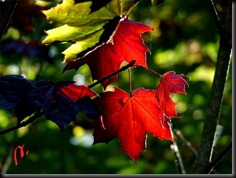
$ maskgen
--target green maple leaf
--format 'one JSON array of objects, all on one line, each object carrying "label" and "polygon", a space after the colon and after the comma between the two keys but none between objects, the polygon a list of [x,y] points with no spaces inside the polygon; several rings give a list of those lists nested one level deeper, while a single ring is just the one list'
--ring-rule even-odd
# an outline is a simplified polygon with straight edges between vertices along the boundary
[{"label": "green maple leaf", "polygon": [[72,61],[76,58],[84,56],[103,44],[110,42],[113,35],[119,23],[120,19],[127,15],[130,10],[139,0],[63,0],[63,2],[52,8],[43,12],[51,22],[59,24],[59,26],[50,30],[46,31],[47,37],[43,40],[43,44],[50,44],[56,42],[69,42],[73,44],[61,53],[65,54],[64,62]]}]

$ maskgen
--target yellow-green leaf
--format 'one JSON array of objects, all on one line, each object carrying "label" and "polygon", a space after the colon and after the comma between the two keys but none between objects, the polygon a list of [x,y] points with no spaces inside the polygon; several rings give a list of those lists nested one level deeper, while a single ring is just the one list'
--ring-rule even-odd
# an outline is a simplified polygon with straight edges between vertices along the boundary
[{"label": "yellow-green leaf", "polygon": [[118,25],[121,18],[127,15],[133,5],[134,5],[139,1],[135,0],[63,0],[63,2],[52,8],[48,10],[43,11],[49,21],[58,24],[58,27],[51,29],[46,31],[47,37],[43,40],[43,44],[50,44],[56,42],[68,42],[73,44],[62,53],[65,55],[64,62],[71,61],[78,57],[82,57],[90,52],[99,46],[108,42]]}]

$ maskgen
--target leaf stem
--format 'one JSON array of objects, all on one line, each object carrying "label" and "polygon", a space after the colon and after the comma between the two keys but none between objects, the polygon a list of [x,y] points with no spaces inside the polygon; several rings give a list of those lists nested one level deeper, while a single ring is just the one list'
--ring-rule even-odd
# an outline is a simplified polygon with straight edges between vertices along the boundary
[{"label": "leaf stem", "polygon": [[130,63],[124,66],[117,71],[99,80],[89,85],[88,87],[91,88],[106,80],[115,75],[129,68],[130,67],[131,67],[135,64],[135,60],[132,60]]},{"label": "leaf stem", "polygon": [[[134,6],[138,3],[140,3],[138,2],[142,0],[135,0],[137,1],[133,2],[129,8],[124,16],[124,18],[128,18],[127,17],[131,10],[133,6]],[[121,16],[123,14],[122,10],[124,9],[121,7]]]},{"label": "leaf stem", "polygon": [[132,90],[132,78],[131,69],[129,67],[128,71],[129,79],[129,87],[130,93],[131,95],[133,91]]},{"label": "leaf stem", "polygon": [[154,70],[148,67],[147,70],[148,70],[153,73],[161,77],[164,76]]}]

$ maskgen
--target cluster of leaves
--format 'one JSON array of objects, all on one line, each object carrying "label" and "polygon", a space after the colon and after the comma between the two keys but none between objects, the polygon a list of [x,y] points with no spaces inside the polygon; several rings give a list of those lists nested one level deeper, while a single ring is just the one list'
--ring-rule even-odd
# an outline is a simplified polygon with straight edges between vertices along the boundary
[{"label": "cluster of leaves", "polygon": [[14,110],[18,119],[18,124],[26,117],[39,112],[43,112],[48,119],[54,122],[62,129],[73,121],[76,117],[77,112],[81,111],[87,114],[90,118],[97,117],[99,115],[94,104],[92,103],[91,98],[97,95],[86,86],[77,86],[72,82],[64,81],[58,82],[54,84],[50,81],[31,81],[24,78],[20,76],[10,76],[4,76],[0,77],[0,107],[4,109]]},{"label": "cluster of leaves", "polygon": [[[99,95],[92,91],[89,86],[78,86],[71,82],[59,82],[54,84],[49,81],[40,81],[34,82],[18,76],[4,76],[0,78],[0,107],[7,109],[14,109],[18,118],[19,123],[27,116],[31,115],[36,112],[43,112],[47,118],[53,121],[62,129],[76,119],[76,113],[80,111],[85,113],[90,117],[95,118],[94,123],[94,143],[107,142],[114,138],[118,137],[121,143],[122,151],[127,153],[131,158],[137,161],[142,151],[146,146],[146,135],[148,132],[161,139],[165,139],[173,141],[170,125],[171,118],[175,117],[179,117],[175,108],[176,103],[171,99],[170,94],[182,93],[186,94],[185,90],[186,82],[183,74],[176,74],[173,70],[161,75],[161,80],[156,90],[140,88],[128,93],[119,88],[113,88],[113,92],[105,90],[109,84],[118,80],[118,74],[114,75],[101,83],[104,88],[104,92]],[[129,63],[135,61],[134,67],[142,67],[149,70],[146,61],[146,52],[150,51],[143,43],[141,36],[144,32],[154,30],[150,27],[135,21],[128,20],[129,11],[140,1],[136,0],[105,0],[101,1],[91,0],[63,0],[63,2],[52,8],[43,12],[51,22],[59,24],[58,27],[46,31],[47,37],[43,40],[43,44],[50,44],[63,41],[72,45],[63,52],[66,65],[64,71],[72,69],[76,69],[85,64],[89,66],[94,80],[101,80],[119,70],[123,62]]]}]

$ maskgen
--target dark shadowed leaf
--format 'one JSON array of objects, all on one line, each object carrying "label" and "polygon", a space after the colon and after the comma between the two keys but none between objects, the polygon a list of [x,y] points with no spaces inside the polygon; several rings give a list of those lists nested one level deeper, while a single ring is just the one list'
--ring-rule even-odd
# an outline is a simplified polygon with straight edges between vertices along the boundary
[{"label": "dark shadowed leaf", "polygon": [[83,112],[92,118],[97,118],[99,115],[99,111],[96,105],[90,98],[97,95],[86,86],[76,86],[72,81],[59,82],[55,84],[49,81],[38,81],[34,82],[26,79],[21,76],[0,76],[0,108],[11,110],[14,110],[17,117],[19,123],[26,117],[31,115],[37,111],[43,109],[45,115],[47,119],[51,120],[57,124],[61,128],[63,128],[76,119],[76,115],[79,111]]},{"label": "dark shadowed leaf", "polygon": [[27,91],[28,91],[34,88],[33,82],[26,79],[21,76],[14,75],[11,75],[7,76],[1,76],[0,79],[0,108],[7,109],[14,109],[19,103],[22,99],[27,97]]},{"label": "dark shadowed leaf", "polygon": [[70,99],[65,97],[60,96],[56,95],[58,96],[54,96],[51,100],[47,101],[49,102],[45,105],[44,110],[44,111],[46,118],[54,122],[55,123],[62,129],[76,119],[76,110],[73,103],[72,103]]},{"label": "dark shadowed leaf", "polygon": [[90,98],[95,96],[97,95],[86,86],[84,85],[78,86],[73,83],[69,82],[59,82],[55,84],[55,90],[53,95],[44,108],[45,116],[46,114],[47,119],[51,120],[54,122],[62,129],[68,125],[72,122],[76,120],[76,114],[81,111],[88,115],[89,117],[93,118],[97,118],[99,115],[99,111],[96,104]]},{"label": "dark shadowed leaf", "polygon": [[53,89],[54,87],[52,82],[48,81],[37,81],[39,82],[34,82],[34,86],[29,90],[27,90],[25,95],[21,100],[15,107],[15,112],[19,122],[25,118],[25,117],[30,115],[39,110],[45,105],[50,98],[53,93]]}]

